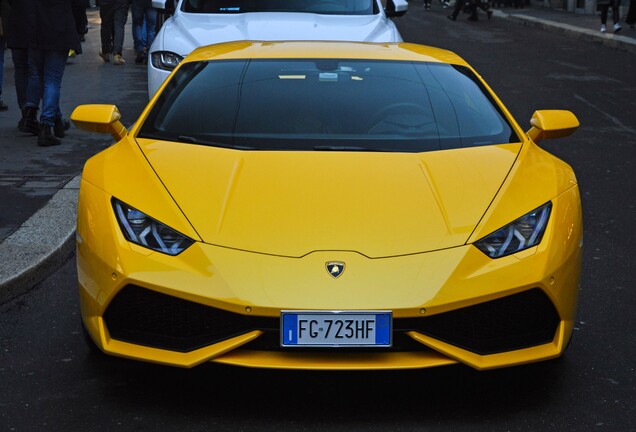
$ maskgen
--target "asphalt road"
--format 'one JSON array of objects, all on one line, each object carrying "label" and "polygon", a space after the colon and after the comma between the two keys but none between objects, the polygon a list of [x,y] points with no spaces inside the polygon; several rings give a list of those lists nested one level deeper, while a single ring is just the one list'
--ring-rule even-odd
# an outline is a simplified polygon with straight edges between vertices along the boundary
[{"label": "asphalt road", "polygon": [[[263,431],[268,430],[303,431],[636,431],[636,362],[634,268],[633,252],[635,209],[634,164],[636,160],[636,78],[636,55],[502,20],[449,22],[440,7],[427,14],[419,4],[411,3],[411,11],[396,21],[406,40],[434,45],[456,51],[475,66],[523,125],[527,125],[534,109],[568,109],[577,114],[582,125],[572,137],[542,143],[543,147],[570,163],[576,170],[582,193],[585,231],[585,247],[578,323],[569,349],[563,359],[526,366],[479,373],[463,366],[394,372],[343,372],[263,371],[206,364],[188,371],[90,354],[81,338],[75,278],[74,257],[32,291],[0,307],[0,431]],[[118,75],[111,87],[141,85],[132,75]]]}]

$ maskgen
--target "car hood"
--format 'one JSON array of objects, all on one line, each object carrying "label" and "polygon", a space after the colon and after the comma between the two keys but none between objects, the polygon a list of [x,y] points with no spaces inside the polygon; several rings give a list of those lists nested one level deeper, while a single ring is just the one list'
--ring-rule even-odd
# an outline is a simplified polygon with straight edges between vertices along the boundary
[{"label": "car hood", "polygon": [[370,42],[398,42],[402,41],[393,23],[382,15],[362,16],[341,16],[300,13],[248,13],[232,15],[192,14],[182,13],[177,17],[166,22],[160,36],[163,47],[154,44],[153,51],[162,50],[174,52],[184,56],[200,46],[216,43],[239,40],[263,40],[267,41],[284,40],[344,40]]},{"label": "car hood", "polygon": [[370,257],[394,256],[442,249],[465,244],[507,176],[522,144],[512,144],[422,153],[305,152],[241,151],[144,139],[138,139],[139,143],[149,163],[203,241],[210,244],[268,254],[297,257],[319,250],[355,251]]}]

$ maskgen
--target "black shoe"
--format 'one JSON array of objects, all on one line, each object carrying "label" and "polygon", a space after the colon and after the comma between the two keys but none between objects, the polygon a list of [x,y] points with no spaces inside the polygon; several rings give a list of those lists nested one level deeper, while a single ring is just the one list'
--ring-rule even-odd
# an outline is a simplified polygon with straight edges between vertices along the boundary
[{"label": "black shoe", "polygon": [[140,52],[142,53],[138,53],[135,58],[135,64],[143,64],[147,61],[146,60],[147,57],[145,52]]},{"label": "black shoe", "polygon": [[38,146],[42,147],[46,147],[53,146],[61,144],[61,140],[54,136],[52,129],[52,127],[44,124],[40,124],[40,128],[38,136]]},{"label": "black shoe", "polygon": [[8,110],[8,106],[1,100],[0,101],[0,111],[4,111]]},{"label": "black shoe", "polygon": [[447,16],[447,18],[453,21],[456,21],[456,17],[452,15],[448,15],[450,16]]},{"label": "black shoe", "polygon": [[18,128],[21,132],[28,133],[35,135],[39,135],[40,127],[37,117],[37,108],[33,107],[27,107],[22,109],[22,118],[18,124]]},{"label": "black shoe", "polygon": [[54,128],[53,126],[54,135],[59,138],[64,138],[65,136],[65,131],[69,129],[70,128],[70,124],[69,120],[59,117],[55,119]]}]

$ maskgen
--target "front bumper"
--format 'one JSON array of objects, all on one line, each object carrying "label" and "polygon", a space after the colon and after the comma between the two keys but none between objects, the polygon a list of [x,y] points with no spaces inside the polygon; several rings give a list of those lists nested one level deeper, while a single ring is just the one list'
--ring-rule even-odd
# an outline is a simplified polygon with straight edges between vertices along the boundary
[{"label": "front bumper", "polygon": [[[265,255],[197,243],[175,258],[152,252],[124,241],[113,217],[85,220],[88,214],[111,215],[110,197],[86,184],[79,193],[77,260],[82,318],[89,333],[101,350],[113,355],[188,368],[207,361],[250,367],[303,369],[400,369],[432,367],[460,362],[480,370],[508,366],[559,357],[571,335],[576,312],[582,245],[581,219],[577,188],[573,188],[553,201],[553,213],[542,244],[523,252],[492,261],[472,246],[405,256],[371,259],[351,251],[319,251],[297,259]],[[394,345],[389,349],[283,349],[278,346],[279,316],[282,309],[351,310],[392,310],[394,319]],[[333,260],[347,261],[347,271],[336,281],[324,271],[324,263]]]}]

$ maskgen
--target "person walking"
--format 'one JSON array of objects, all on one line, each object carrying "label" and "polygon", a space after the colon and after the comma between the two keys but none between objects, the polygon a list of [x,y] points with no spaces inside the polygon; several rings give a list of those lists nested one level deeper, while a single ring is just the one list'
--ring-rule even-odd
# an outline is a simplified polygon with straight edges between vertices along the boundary
[{"label": "person walking", "polygon": [[620,32],[622,28],[620,24],[619,10],[620,4],[620,0],[598,0],[597,4],[597,8],[600,12],[601,24],[600,33],[606,33],[607,29],[606,25],[608,16],[610,6],[612,10],[612,18],[614,23],[613,28],[613,32],[616,33]]},{"label": "person walking", "polygon": [[85,42],[85,36],[88,31],[88,22],[87,9],[91,7],[90,0],[72,0],[72,8],[76,26],[77,32],[81,42]]},{"label": "person walking", "polygon": [[451,21],[456,21],[457,17],[461,12],[465,6],[466,4],[466,0],[456,0],[455,3],[454,8],[452,12],[448,17]]},{"label": "person walking", "polygon": [[5,30],[8,24],[8,19],[11,5],[10,5],[8,0],[0,0],[0,111],[6,111],[8,107],[4,102],[2,96],[3,85],[4,79],[4,63],[6,44],[6,37]]},{"label": "person walking", "polygon": [[124,65],[125,61],[122,54],[124,41],[125,27],[127,20],[129,9],[129,0],[99,0],[99,12],[101,20],[101,27],[100,31],[101,41],[101,50],[99,54],[105,63],[109,63],[112,56],[113,65]]},{"label": "person walking", "polygon": [[21,111],[21,118],[18,122],[18,128],[21,132],[38,135],[40,127],[37,119],[41,93],[39,76],[34,63],[29,60],[29,46],[35,24],[33,17],[33,11],[31,1],[13,0],[5,31],[7,46],[10,50],[14,67],[14,81],[18,106]]},{"label": "person walking", "polygon": [[468,20],[474,21],[478,21],[478,9],[482,9],[487,15],[488,20],[492,18],[492,12],[489,8],[489,4],[487,1],[475,0],[456,0],[454,9],[452,13],[448,17],[451,21],[456,21],[457,16],[464,10],[470,14]]},{"label": "person walking", "polygon": [[42,108],[40,116],[40,127],[38,137],[38,145],[44,147],[59,145],[70,125],[69,121],[63,118],[59,104],[62,80],[69,51],[74,50],[77,54],[81,54],[82,50],[72,11],[71,0],[21,0],[33,8],[30,17],[31,39],[29,45],[29,60],[35,64],[40,81],[42,101]]},{"label": "person walking", "polygon": [[132,24],[132,31],[134,47],[136,53],[135,64],[142,64],[147,63],[147,54],[156,34],[157,10],[152,5],[152,0],[132,0],[131,6]]},{"label": "person walking", "polygon": [[630,26],[630,30],[635,28],[636,20],[636,0],[630,0],[630,2],[628,12],[625,21]]}]

